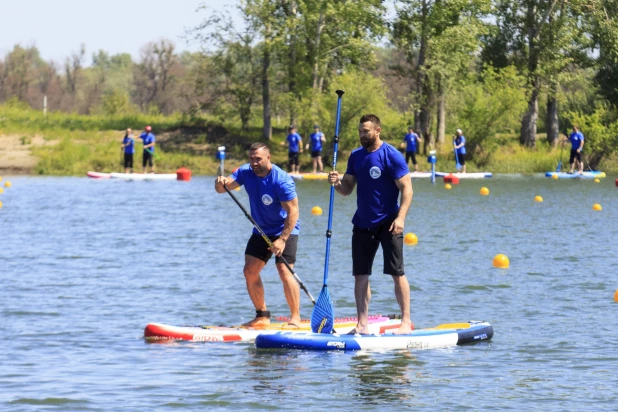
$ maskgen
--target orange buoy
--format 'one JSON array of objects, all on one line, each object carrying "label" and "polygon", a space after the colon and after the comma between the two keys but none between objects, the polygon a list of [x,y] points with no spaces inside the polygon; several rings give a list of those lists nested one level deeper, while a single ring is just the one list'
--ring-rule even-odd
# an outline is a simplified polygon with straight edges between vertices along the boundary
[{"label": "orange buoy", "polygon": [[480,194],[484,196],[490,195],[489,194],[489,189],[486,187],[482,187],[480,190]]},{"label": "orange buoy", "polygon": [[535,196],[534,201],[537,202],[543,202],[543,198],[540,196]]},{"label": "orange buoy", "polygon": [[321,207],[317,206],[314,206],[311,210],[311,214],[314,215],[322,215],[322,211]]},{"label": "orange buoy", "polygon": [[595,211],[601,211],[602,209],[601,205],[599,204],[594,204],[592,208]]},{"label": "orange buoy", "polygon": [[407,233],[404,237],[404,243],[407,245],[414,245],[418,243],[418,237],[413,233]]},{"label": "orange buoy", "polygon": [[510,263],[508,257],[503,254],[499,254],[494,257],[493,262],[493,266],[499,268],[508,268]]}]

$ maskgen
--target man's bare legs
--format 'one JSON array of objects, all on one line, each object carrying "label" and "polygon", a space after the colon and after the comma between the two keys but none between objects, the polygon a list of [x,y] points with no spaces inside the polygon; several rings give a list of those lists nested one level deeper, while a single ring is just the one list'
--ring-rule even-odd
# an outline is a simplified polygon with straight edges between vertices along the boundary
[{"label": "man's bare legs", "polygon": [[[284,263],[277,263],[276,265],[281,281],[282,281],[285,297],[291,312],[290,317],[289,325],[300,326],[301,322],[300,313],[300,288],[298,283],[294,277],[287,268]],[[289,266],[293,268],[293,263]]]}]

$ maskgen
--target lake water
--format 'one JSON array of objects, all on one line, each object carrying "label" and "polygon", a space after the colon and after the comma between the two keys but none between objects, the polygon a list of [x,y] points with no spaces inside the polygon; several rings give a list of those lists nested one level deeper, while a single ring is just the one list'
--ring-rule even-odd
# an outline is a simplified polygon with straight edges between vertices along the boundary
[{"label": "lake water", "polygon": [[[319,353],[299,351],[262,351],[247,343],[145,343],[142,330],[149,321],[176,324],[239,324],[254,316],[242,273],[244,246],[253,226],[228,196],[214,193],[213,178],[195,178],[190,182],[142,182],[100,181],[83,178],[15,177],[0,198],[4,205],[0,212],[0,409],[7,410],[55,409],[66,410],[322,410],[341,408],[347,410],[473,410],[496,409],[531,410],[615,410],[618,406],[618,305],[612,298],[618,286],[618,191],[612,177],[600,181],[556,181],[542,177],[497,176],[492,179],[463,181],[451,190],[425,180],[414,180],[415,195],[404,231],[417,233],[419,245],[405,247],[405,268],[412,287],[412,317],[417,327],[472,320],[487,320],[494,326],[495,336],[489,343],[435,350],[350,353]],[[316,298],[322,286],[329,189],[326,182],[298,182],[301,222],[297,273]],[[336,196],[328,287],[338,316],[355,316],[350,250],[351,220],[356,198]],[[394,313],[398,310],[390,277],[382,275],[380,251],[373,268],[371,313]],[[276,316],[289,314],[273,262],[263,271],[268,307]],[[510,257],[510,269],[492,268],[492,259],[499,252]],[[311,317],[311,302],[303,295],[302,316]],[[312,217],[310,209],[318,204],[326,214]],[[479,196],[481,186],[490,188],[490,196]],[[602,212],[591,210],[594,203],[602,204]],[[234,193],[247,205],[243,191]],[[534,203],[536,194],[545,198],[543,203]]]}]

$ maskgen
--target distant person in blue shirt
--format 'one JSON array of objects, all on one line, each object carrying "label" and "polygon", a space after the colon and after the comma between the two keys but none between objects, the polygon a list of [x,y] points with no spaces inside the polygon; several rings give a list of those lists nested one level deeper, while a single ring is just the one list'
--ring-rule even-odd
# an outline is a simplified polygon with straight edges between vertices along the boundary
[{"label": "distant person in blue shirt", "polygon": [[303,153],[302,142],[302,137],[298,134],[295,126],[289,126],[289,133],[286,140],[288,146],[289,164],[289,169],[291,173],[299,173],[299,152]]},{"label": "distant person in blue shirt", "polygon": [[256,311],[256,317],[244,326],[258,326],[270,324],[270,315],[265,302],[264,289],[260,273],[273,254],[276,256],[276,267],[283,285],[284,293],[291,312],[289,326],[294,327],[300,326],[300,291],[299,284],[283,263],[282,257],[293,267],[296,257],[298,237],[300,226],[298,200],[293,179],[284,171],[272,163],[269,149],[264,143],[255,143],[249,149],[249,163],[242,165],[230,177],[218,176],[215,182],[215,190],[219,193],[225,193],[224,184],[230,190],[244,186],[249,198],[251,216],[272,242],[274,246],[270,247],[255,228],[246,246],[244,272],[248,292]]},{"label": "distant person in blue shirt", "polygon": [[147,165],[149,165],[151,169],[151,173],[155,173],[154,161],[155,141],[155,137],[152,131],[151,126],[146,126],[143,133],[138,137],[143,140],[143,173],[145,174],[147,169]]},{"label": "distant person in blue shirt", "polygon": [[453,144],[456,156],[459,163],[462,167],[462,173],[466,173],[465,157],[466,153],[465,145],[466,141],[461,129],[457,129],[456,134],[453,138]]},{"label": "distant person in blue shirt", "polygon": [[132,129],[128,128],[123,139],[123,142],[121,146],[124,154],[124,164],[125,174],[133,171],[134,144],[134,139],[132,133]]},{"label": "distant person in blue shirt", "polygon": [[[402,334],[410,333],[413,327],[410,317],[410,287],[404,272],[403,249],[403,232],[406,216],[412,201],[413,193],[410,172],[402,154],[392,146],[382,141],[380,137],[381,127],[380,119],[376,115],[366,114],[360,118],[359,131],[361,147],[353,151],[348,160],[347,169],[341,181],[337,171],[329,172],[329,181],[341,195],[346,196],[352,193],[357,183],[357,209],[352,220],[353,225],[352,246],[353,274],[355,278],[355,286],[354,291],[358,317],[356,328],[350,333],[369,334],[367,319],[371,294],[369,280],[372,271],[373,261],[379,246],[382,246],[384,261],[383,273],[391,275],[395,285],[395,296],[401,310],[401,325],[396,333]],[[398,204],[398,198],[401,194],[401,205]]]},{"label": "distant person in blue shirt", "polygon": [[417,142],[422,142],[422,140],[414,131],[413,127],[411,125],[408,129],[408,134],[406,134],[403,140],[404,141],[401,146],[402,147],[405,145],[406,158],[405,159],[407,165],[411,158],[415,171],[418,171],[418,167],[416,158],[417,146]]},{"label": "distant person in blue shirt", "polygon": [[305,150],[309,149],[310,144],[311,146],[311,154],[313,165],[313,174],[317,173],[318,168],[321,174],[323,171],[323,165],[321,155],[323,142],[326,142],[326,139],[324,135],[320,130],[318,125],[314,125],[314,133],[310,135],[310,143],[307,143]]},{"label": "distant person in blue shirt", "polygon": [[570,140],[572,146],[570,154],[570,173],[574,173],[575,160],[578,162],[579,174],[583,174],[583,165],[582,156],[581,156],[584,144],[584,136],[581,132],[577,126],[573,126],[572,131],[567,139]]}]

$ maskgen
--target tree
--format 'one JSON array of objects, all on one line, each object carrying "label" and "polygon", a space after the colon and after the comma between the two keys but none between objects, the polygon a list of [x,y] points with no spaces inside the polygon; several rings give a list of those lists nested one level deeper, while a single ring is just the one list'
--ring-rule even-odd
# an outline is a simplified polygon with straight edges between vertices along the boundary
[{"label": "tree", "polygon": [[67,57],[65,61],[65,76],[68,90],[70,94],[75,95],[77,91],[79,79],[82,70],[83,64],[83,59],[85,55],[85,46],[86,45],[82,44],[78,52],[73,52],[70,57]]},{"label": "tree", "polygon": [[136,66],[134,73],[134,83],[135,93],[139,106],[143,109],[155,106],[164,113],[170,113],[173,109],[166,99],[169,91],[171,94],[171,86],[176,80],[173,69],[177,62],[177,57],[174,52],[175,46],[170,41],[163,39],[157,43],[151,42],[144,47],[141,52],[141,60]]}]

